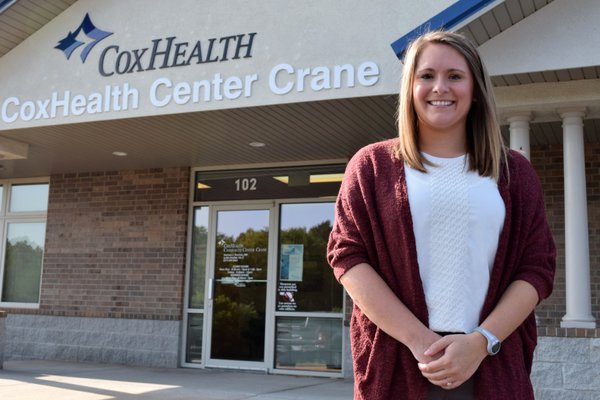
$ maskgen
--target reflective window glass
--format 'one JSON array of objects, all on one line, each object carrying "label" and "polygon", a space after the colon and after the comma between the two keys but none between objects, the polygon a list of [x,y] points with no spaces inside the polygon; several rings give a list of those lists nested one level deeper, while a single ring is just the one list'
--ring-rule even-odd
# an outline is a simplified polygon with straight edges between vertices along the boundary
[{"label": "reflective window glass", "polygon": [[264,351],[268,265],[269,231],[269,210],[243,210],[219,211],[217,215],[217,223],[214,276],[214,298],[212,314],[211,351],[211,359],[255,361],[262,362],[264,358]]},{"label": "reflective window glass", "polygon": [[334,277],[333,273],[326,259],[326,248],[334,217],[334,202],[324,202],[322,203],[309,203],[285,204],[281,205],[280,220],[280,233],[279,260],[277,294],[277,311],[328,312],[342,312],[343,291],[341,286]]},{"label": "reflective window glass", "polygon": [[342,320],[329,318],[297,317],[278,317],[276,324],[276,357],[275,362],[276,368],[332,372],[337,372],[341,371],[342,355]]},{"label": "reflective window glass", "polygon": [[11,186],[10,195],[10,212],[28,212],[47,211],[48,203],[49,184],[17,184]]},{"label": "reflective window glass", "polygon": [[201,363],[202,359],[202,348],[203,326],[203,314],[194,314],[190,313],[188,316],[187,337],[186,363]]},{"label": "reflective window glass", "polygon": [[192,236],[191,270],[189,294],[189,308],[204,308],[205,280],[207,253],[208,223],[208,207],[199,207],[194,210],[194,222]]},{"label": "reflective window glass", "polygon": [[39,293],[45,234],[45,223],[12,223],[8,224],[5,254],[4,277],[2,295],[2,302],[35,303],[39,302]]}]

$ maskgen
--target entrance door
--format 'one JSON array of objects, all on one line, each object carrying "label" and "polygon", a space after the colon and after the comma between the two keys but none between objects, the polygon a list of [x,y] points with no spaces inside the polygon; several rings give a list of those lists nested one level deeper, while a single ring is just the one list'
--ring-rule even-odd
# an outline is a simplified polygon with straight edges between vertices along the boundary
[{"label": "entrance door", "polygon": [[265,369],[265,337],[269,240],[270,208],[254,209],[231,209],[215,207],[213,214],[215,228],[212,233],[213,244],[208,296],[209,304],[209,350],[207,364],[212,366]]}]

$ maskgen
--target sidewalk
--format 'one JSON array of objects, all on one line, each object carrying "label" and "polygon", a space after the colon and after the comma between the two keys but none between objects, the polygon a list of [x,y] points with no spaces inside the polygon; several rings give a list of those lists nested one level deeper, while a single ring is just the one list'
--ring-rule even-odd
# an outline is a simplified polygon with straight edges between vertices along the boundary
[{"label": "sidewalk", "polygon": [[351,400],[353,396],[353,386],[350,380],[324,378],[272,375],[216,370],[190,369],[164,369],[95,364],[83,364],[48,361],[6,361],[0,373],[0,400],[139,400],[143,399],[170,400],[240,400],[244,399],[261,400],[319,400],[323,399],[340,400]]}]

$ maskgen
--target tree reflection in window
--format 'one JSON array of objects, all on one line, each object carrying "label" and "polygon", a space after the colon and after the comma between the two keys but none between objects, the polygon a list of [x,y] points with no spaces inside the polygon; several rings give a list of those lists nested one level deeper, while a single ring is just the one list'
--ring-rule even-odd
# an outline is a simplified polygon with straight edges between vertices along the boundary
[{"label": "tree reflection in window", "polygon": [[41,268],[43,256],[43,248],[29,241],[25,238],[21,238],[14,240],[7,240],[6,247],[5,269],[2,301],[8,302],[27,303],[37,303],[39,300],[39,293],[41,273]]},{"label": "tree reflection in window", "polygon": [[190,280],[189,308],[203,309],[204,305],[205,283],[207,254],[208,224],[208,207],[197,207],[195,211],[194,225],[192,235],[192,264]]},{"label": "tree reflection in window", "polygon": [[[296,307],[295,311],[310,312],[342,312],[343,292],[341,285],[336,281],[326,258],[327,242],[331,231],[334,211],[334,203],[311,203],[285,204],[281,205],[280,251],[281,245],[294,244],[303,244],[302,275],[302,280],[295,283],[297,287],[297,291],[294,296]],[[287,311],[282,308],[277,311]]]},{"label": "tree reflection in window", "polygon": [[[253,361],[264,361],[264,341],[266,314],[266,290],[268,259],[268,247],[269,233],[268,226],[257,228],[262,225],[268,225],[269,212],[264,210],[220,212],[216,240],[215,265],[215,288],[213,309],[211,358]],[[234,227],[238,229],[246,224],[255,225],[241,232],[234,232],[225,228],[228,233],[220,232],[224,227],[239,217],[239,223]],[[260,222],[251,223],[253,216]]]}]

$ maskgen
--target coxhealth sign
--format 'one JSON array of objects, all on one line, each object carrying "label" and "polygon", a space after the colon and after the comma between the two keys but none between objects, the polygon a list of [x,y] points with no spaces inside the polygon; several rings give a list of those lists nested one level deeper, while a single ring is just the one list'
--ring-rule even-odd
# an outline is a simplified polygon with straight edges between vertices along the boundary
[{"label": "coxhealth sign", "polygon": [[[53,91],[41,98],[25,98],[15,95],[2,99],[0,112],[3,123],[52,119],[58,117],[69,118],[111,112],[121,112],[138,109],[143,102],[157,108],[228,100],[233,101],[240,98],[251,98],[257,90],[267,90],[273,94],[282,96],[295,92],[318,92],[343,88],[368,87],[375,85],[380,79],[379,66],[371,60],[356,64],[344,63],[328,66],[299,67],[288,63],[279,63],[271,67],[264,78],[258,72],[239,75],[227,75],[217,72],[202,79],[176,80],[168,76],[159,77],[143,88],[137,87],[130,81],[116,85],[109,83],[87,93],[69,89]],[[125,48],[106,39],[118,39],[117,35],[94,24],[88,13],[77,28],[57,40],[54,47],[65,54],[66,69],[70,63],[79,62],[89,65],[92,59],[97,58],[97,73],[108,80],[117,76],[125,78],[149,71],[198,66],[213,63],[225,63],[252,58],[254,47],[260,36],[255,32],[216,37],[206,39],[190,38],[181,39],[175,36],[153,39],[135,48]],[[79,53],[79,60],[72,55]]]}]

